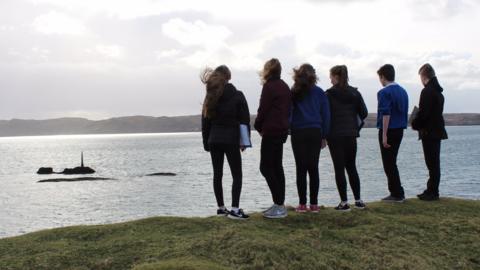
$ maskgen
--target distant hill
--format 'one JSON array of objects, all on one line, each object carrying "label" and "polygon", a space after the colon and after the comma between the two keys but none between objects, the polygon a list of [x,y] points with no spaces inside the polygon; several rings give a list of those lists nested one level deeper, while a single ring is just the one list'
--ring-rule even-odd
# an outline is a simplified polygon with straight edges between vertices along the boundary
[{"label": "distant hill", "polygon": [[[82,118],[63,118],[44,120],[24,120],[20,119],[4,120],[0,120],[0,137],[13,136],[63,135],[84,134],[108,134],[131,133],[161,133],[184,132],[195,132],[200,131],[200,124],[201,120],[199,115],[193,115],[191,116],[163,117],[137,116],[121,117],[95,121]],[[480,125],[480,114],[445,114],[445,118],[447,125]],[[375,127],[376,118],[376,114],[370,114],[366,122],[366,127]],[[252,115],[252,121],[256,117]]]}]

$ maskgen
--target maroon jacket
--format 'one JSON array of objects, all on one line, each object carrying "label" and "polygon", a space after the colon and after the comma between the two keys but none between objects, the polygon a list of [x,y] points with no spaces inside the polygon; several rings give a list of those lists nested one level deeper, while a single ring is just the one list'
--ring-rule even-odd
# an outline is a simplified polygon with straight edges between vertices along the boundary
[{"label": "maroon jacket", "polygon": [[275,78],[266,82],[263,87],[256,119],[254,126],[257,131],[263,136],[280,136],[288,134],[289,124],[289,117],[291,105],[291,92],[288,85],[284,81],[279,78]]}]

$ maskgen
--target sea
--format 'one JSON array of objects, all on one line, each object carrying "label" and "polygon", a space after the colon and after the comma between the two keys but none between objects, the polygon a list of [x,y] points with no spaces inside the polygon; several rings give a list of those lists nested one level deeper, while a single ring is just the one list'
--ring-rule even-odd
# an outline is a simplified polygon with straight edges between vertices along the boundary
[{"label": "sea", "polygon": [[[0,137],[0,239],[45,229],[75,225],[106,224],[159,216],[205,217],[216,214],[216,204],[213,192],[211,162],[209,153],[203,151],[201,133],[171,133],[165,134],[68,135],[62,136]],[[479,200],[480,196],[480,126],[448,127],[449,139],[442,143],[441,163],[442,167],[441,196]],[[388,194],[386,178],[382,167],[376,129],[363,129],[358,140],[357,166],[361,181],[361,197],[367,202],[377,201]],[[247,213],[259,211],[270,206],[272,202],[270,193],[266,183],[259,170],[261,136],[253,132],[253,147],[242,153],[244,178],[240,205]],[[428,176],[421,145],[416,132],[407,129],[400,149],[398,165],[407,198],[412,198],[424,190]],[[39,183],[42,179],[66,177],[62,175],[36,175],[38,167],[53,167],[55,171],[61,171],[65,168],[79,166],[82,150],[84,154],[85,165],[97,170],[93,177],[108,177],[116,180],[100,181]],[[335,183],[333,165],[327,148],[322,150],[319,164],[320,178],[319,204],[332,207],[340,201]],[[295,165],[290,140],[284,146],[284,166],[286,177],[286,204],[294,206],[298,203],[295,174]],[[226,205],[230,205],[231,178],[229,167],[225,163],[223,184]],[[157,172],[172,172],[177,176],[145,176]],[[349,188],[349,199],[353,200],[353,196]]]}]

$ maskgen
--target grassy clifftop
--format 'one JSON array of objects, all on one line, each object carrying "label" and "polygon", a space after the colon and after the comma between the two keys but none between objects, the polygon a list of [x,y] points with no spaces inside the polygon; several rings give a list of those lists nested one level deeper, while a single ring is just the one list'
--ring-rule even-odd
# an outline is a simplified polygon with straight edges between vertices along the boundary
[{"label": "grassy clifftop", "polygon": [[291,212],[286,220],[266,220],[256,213],[249,221],[232,221],[222,217],[200,218],[182,218],[160,217],[112,225],[80,226],[42,231],[14,238],[0,239],[0,269],[214,269],[452,269],[480,269],[480,201],[469,201],[454,199],[443,199],[437,202],[424,202],[413,199],[400,206],[382,203],[371,203],[368,210],[338,213],[331,209],[322,210],[317,214],[298,214]]}]

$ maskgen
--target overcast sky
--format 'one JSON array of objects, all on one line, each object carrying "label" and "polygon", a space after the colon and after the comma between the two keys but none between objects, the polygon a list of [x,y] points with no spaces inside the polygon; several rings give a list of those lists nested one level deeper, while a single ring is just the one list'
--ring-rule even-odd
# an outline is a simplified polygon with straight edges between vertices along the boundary
[{"label": "overcast sky", "polygon": [[39,119],[69,116],[96,119],[132,115],[148,115],[155,116],[196,114],[200,112],[204,89],[199,80],[199,73],[205,66],[228,65],[233,71],[232,82],[246,94],[252,113],[256,111],[261,88],[258,73],[265,61],[272,57],[279,58],[284,68],[283,77],[290,85],[292,68],[308,61],[315,67],[320,78],[319,86],[325,89],[329,88],[328,69],[337,64],[346,64],[349,68],[351,84],[358,87],[364,96],[371,112],[376,111],[376,93],[380,87],[376,73],[377,68],[385,63],[392,63],[397,69],[397,81],[405,87],[410,95],[411,107],[417,103],[421,86],[417,73],[419,66],[428,61],[436,68],[438,77],[445,90],[447,112],[480,112],[480,0],[304,0],[294,1],[280,0],[244,1],[151,0],[0,0],[0,119],[22,118]]}]

